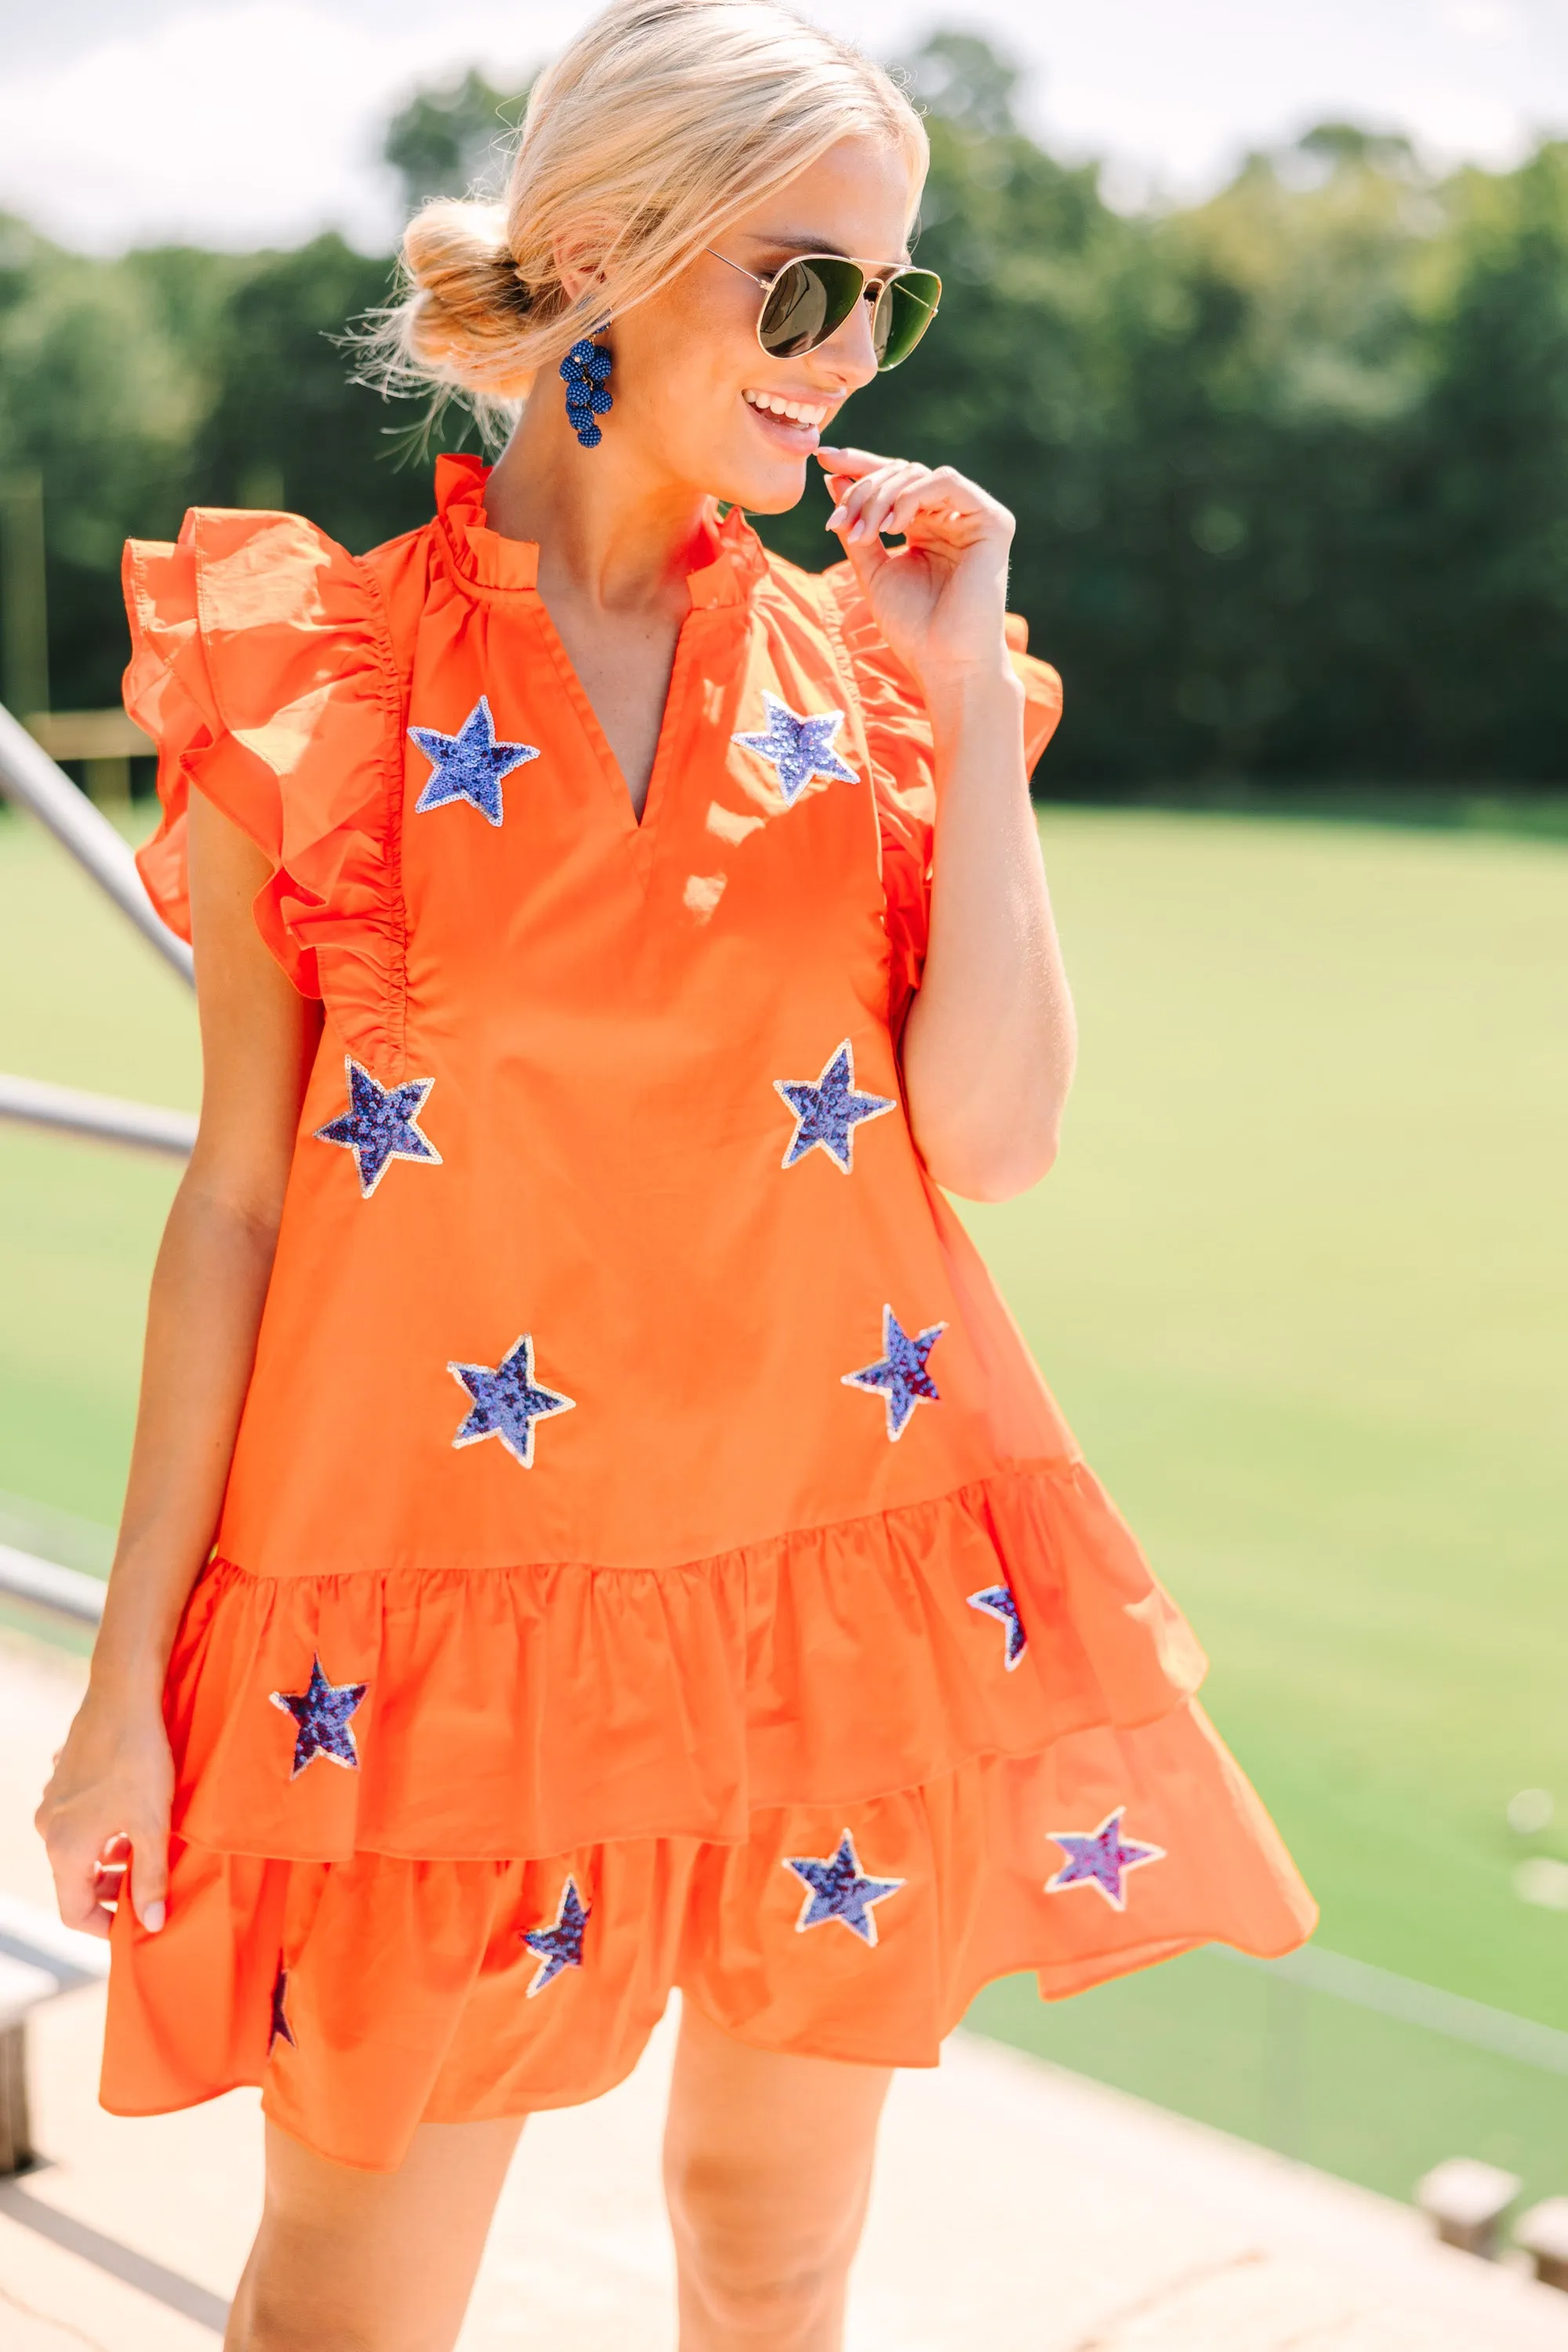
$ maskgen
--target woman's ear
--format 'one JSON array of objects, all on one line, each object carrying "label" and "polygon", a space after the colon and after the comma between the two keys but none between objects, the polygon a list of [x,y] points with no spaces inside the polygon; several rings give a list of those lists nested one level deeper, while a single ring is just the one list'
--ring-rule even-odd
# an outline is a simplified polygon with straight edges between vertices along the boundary
[{"label": "woman's ear", "polygon": [[607,222],[586,219],[574,225],[552,240],[552,254],[558,279],[569,303],[575,304],[595,284],[603,284],[605,276],[604,259],[613,240],[613,226]]}]

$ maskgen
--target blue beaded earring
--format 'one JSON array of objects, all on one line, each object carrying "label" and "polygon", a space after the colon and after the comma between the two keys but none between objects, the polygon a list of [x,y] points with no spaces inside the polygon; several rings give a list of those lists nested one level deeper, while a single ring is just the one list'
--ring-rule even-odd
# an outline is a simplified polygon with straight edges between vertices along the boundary
[{"label": "blue beaded earring", "polygon": [[[608,386],[613,363],[611,352],[584,337],[574,343],[560,364],[559,373],[566,386],[565,402],[567,417],[582,447],[596,447],[604,437],[595,418],[608,413],[614,404]],[[606,319],[594,332],[601,333],[609,323]]]}]

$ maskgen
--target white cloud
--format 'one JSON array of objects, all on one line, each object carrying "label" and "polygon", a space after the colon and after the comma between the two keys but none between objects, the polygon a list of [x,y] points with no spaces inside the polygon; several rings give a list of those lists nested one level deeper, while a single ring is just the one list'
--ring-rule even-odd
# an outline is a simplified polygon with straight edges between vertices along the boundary
[{"label": "white cloud", "polygon": [[[393,185],[375,158],[385,118],[415,80],[486,58],[519,71],[548,44],[538,8],[447,8],[437,27],[370,28],[311,0],[240,0],[240,5],[190,5],[140,30],[121,33],[68,59],[7,75],[0,94],[0,205],[23,212],[47,231],[77,245],[103,249],[163,236],[235,246],[297,240],[329,224],[374,248],[386,245],[394,226]],[[588,7],[552,10],[556,35]]]},{"label": "white cloud", "polygon": [[1531,144],[1531,126],[1517,109],[1501,102],[1487,89],[1457,83],[1411,89],[1398,111],[1402,119],[1419,122],[1426,156],[1440,165],[1471,159],[1495,168],[1510,166],[1521,159]]},{"label": "white cloud", "polygon": [[97,246],[162,235],[234,244],[305,235],[324,218],[363,228],[375,200],[363,166],[363,138],[378,91],[366,89],[351,31],[306,6],[265,0],[230,11],[190,11],[141,33],[111,38],[68,63],[8,78],[0,100],[0,199],[68,241]]},{"label": "white cloud", "polygon": [[1449,0],[1443,12],[1445,22],[1462,37],[1489,45],[1515,38],[1523,29],[1521,12],[1514,0]]},{"label": "white cloud", "polygon": [[[69,243],[101,251],[169,236],[234,247],[296,241],[330,224],[372,249],[385,247],[395,229],[393,185],[375,160],[381,126],[413,83],[480,63],[504,80],[549,55],[594,11],[588,0],[115,0],[99,15],[113,30],[88,42],[71,34],[72,13],[29,18],[26,43],[0,26],[0,202]],[[1334,114],[1410,130],[1437,152],[1508,161],[1535,126],[1568,125],[1568,0],[804,0],[820,16],[882,55],[912,47],[931,23],[973,22],[1036,69],[1030,116],[1066,152],[1112,158],[1123,202],[1141,189],[1190,190],[1213,185],[1247,146],[1273,143]]]}]

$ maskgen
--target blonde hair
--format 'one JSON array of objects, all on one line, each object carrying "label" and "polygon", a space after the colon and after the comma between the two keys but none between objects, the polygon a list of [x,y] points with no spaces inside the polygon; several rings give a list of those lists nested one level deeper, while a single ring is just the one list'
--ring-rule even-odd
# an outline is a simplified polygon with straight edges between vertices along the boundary
[{"label": "blonde hair", "polygon": [[[900,154],[917,193],[929,158],[924,128],[906,97],[880,67],[773,0],[615,0],[537,79],[530,98],[501,202],[433,200],[409,220],[401,252],[405,291],[373,329],[367,376],[389,391],[432,385],[466,394],[479,412],[506,415],[578,337],[657,292],[689,265],[732,217],[756,205],[847,135],[869,137]],[[594,281],[574,299],[561,278],[563,249],[594,269]]]}]

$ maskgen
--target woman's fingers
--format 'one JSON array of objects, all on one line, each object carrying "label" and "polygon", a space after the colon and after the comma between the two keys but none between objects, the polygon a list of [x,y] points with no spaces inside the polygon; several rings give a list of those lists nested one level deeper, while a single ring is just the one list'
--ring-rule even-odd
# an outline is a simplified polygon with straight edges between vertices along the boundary
[{"label": "woman's fingers", "polygon": [[921,517],[940,518],[966,540],[995,530],[1010,532],[1012,520],[995,500],[951,467],[930,468],[912,461],[879,458],[867,452],[830,450],[817,453],[827,460],[830,488],[837,502],[827,526],[848,542],[869,542],[884,536],[905,535]]},{"label": "woman's fingers", "polygon": [[841,505],[848,496],[884,470],[902,466],[906,461],[865,450],[822,446],[814,453],[827,477],[832,494]]},{"label": "woman's fingers", "polygon": [[830,487],[837,502],[827,528],[839,531],[846,539],[854,536],[869,506],[894,478],[906,478],[911,469],[900,460],[879,461],[875,469],[859,477],[830,476]]},{"label": "woman's fingers", "polygon": [[921,479],[900,494],[900,505],[911,515],[918,512],[940,514],[962,522],[976,523],[986,529],[1010,529],[1012,519],[1004,506],[949,466],[934,469],[921,469]]},{"label": "woman's fingers", "polygon": [[938,475],[900,491],[880,528],[887,534],[915,535],[932,543],[943,541],[956,547],[969,546],[1006,527],[1006,518],[985,502],[963,502]]},{"label": "woman's fingers", "polygon": [[150,1819],[137,1829],[115,1832],[101,1839],[58,1831],[47,1841],[60,1917],[66,1926],[102,1937],[108,1937],[115,1907],[129,1888],[134,1914],[146,1930],[157,1933],[165,1922],[167,1888],[167,1831],[163,1825]]},{"label": "woman's fingers", "polygon": [[868,541],[882,536],[889,528],[889,518],[898,499],[918,490],[927,469],[907,464],[884,469],[857,487],[860,493],[849,535]]},{"label": "woman's fingers", "polygon": [[839,476],[852,481],[892,461],[880,455],[858,449],[823,445],[814,453],[829,476]]},{"label": "woman's fingers", "polygon": [[55,1883],[58,1906],[63,1925],[107,1939],[110,1930],[111,1914],[104,1899],[113,1895],[106,1885],[100,1855],[89,1845],[72,1843],[68,1844],[50,1843],[49,1859]]},{"label": "woman's fingers", "polygon": [[166,1824],[148,1822],[132,1831],[128,1883],[132,1909],[142,1928],[154,1933],[163,1928],[166,1915],[168,1837]]},{"label": "woman's fingers", "polygon": [[925,469],[908,464],[896,464],[861,479],[843,494],[837,511],[843,519],[839,528],[846,541],[873,542],[889,528],[887,518],[897,498],[918,486]]},{"label": "woman's fingers", "polygon": [[107,1936],[114,1909],[127,1895],[143,1928],[157,1933],[166,1915],[169,1829],[174,1767],[161,1715],[150,1709],[127,1712],[107,1701],[95,1703],[91,1692],[79,1713],[34,1819],[47,1846],[62,1921],[91,1934]]}]

